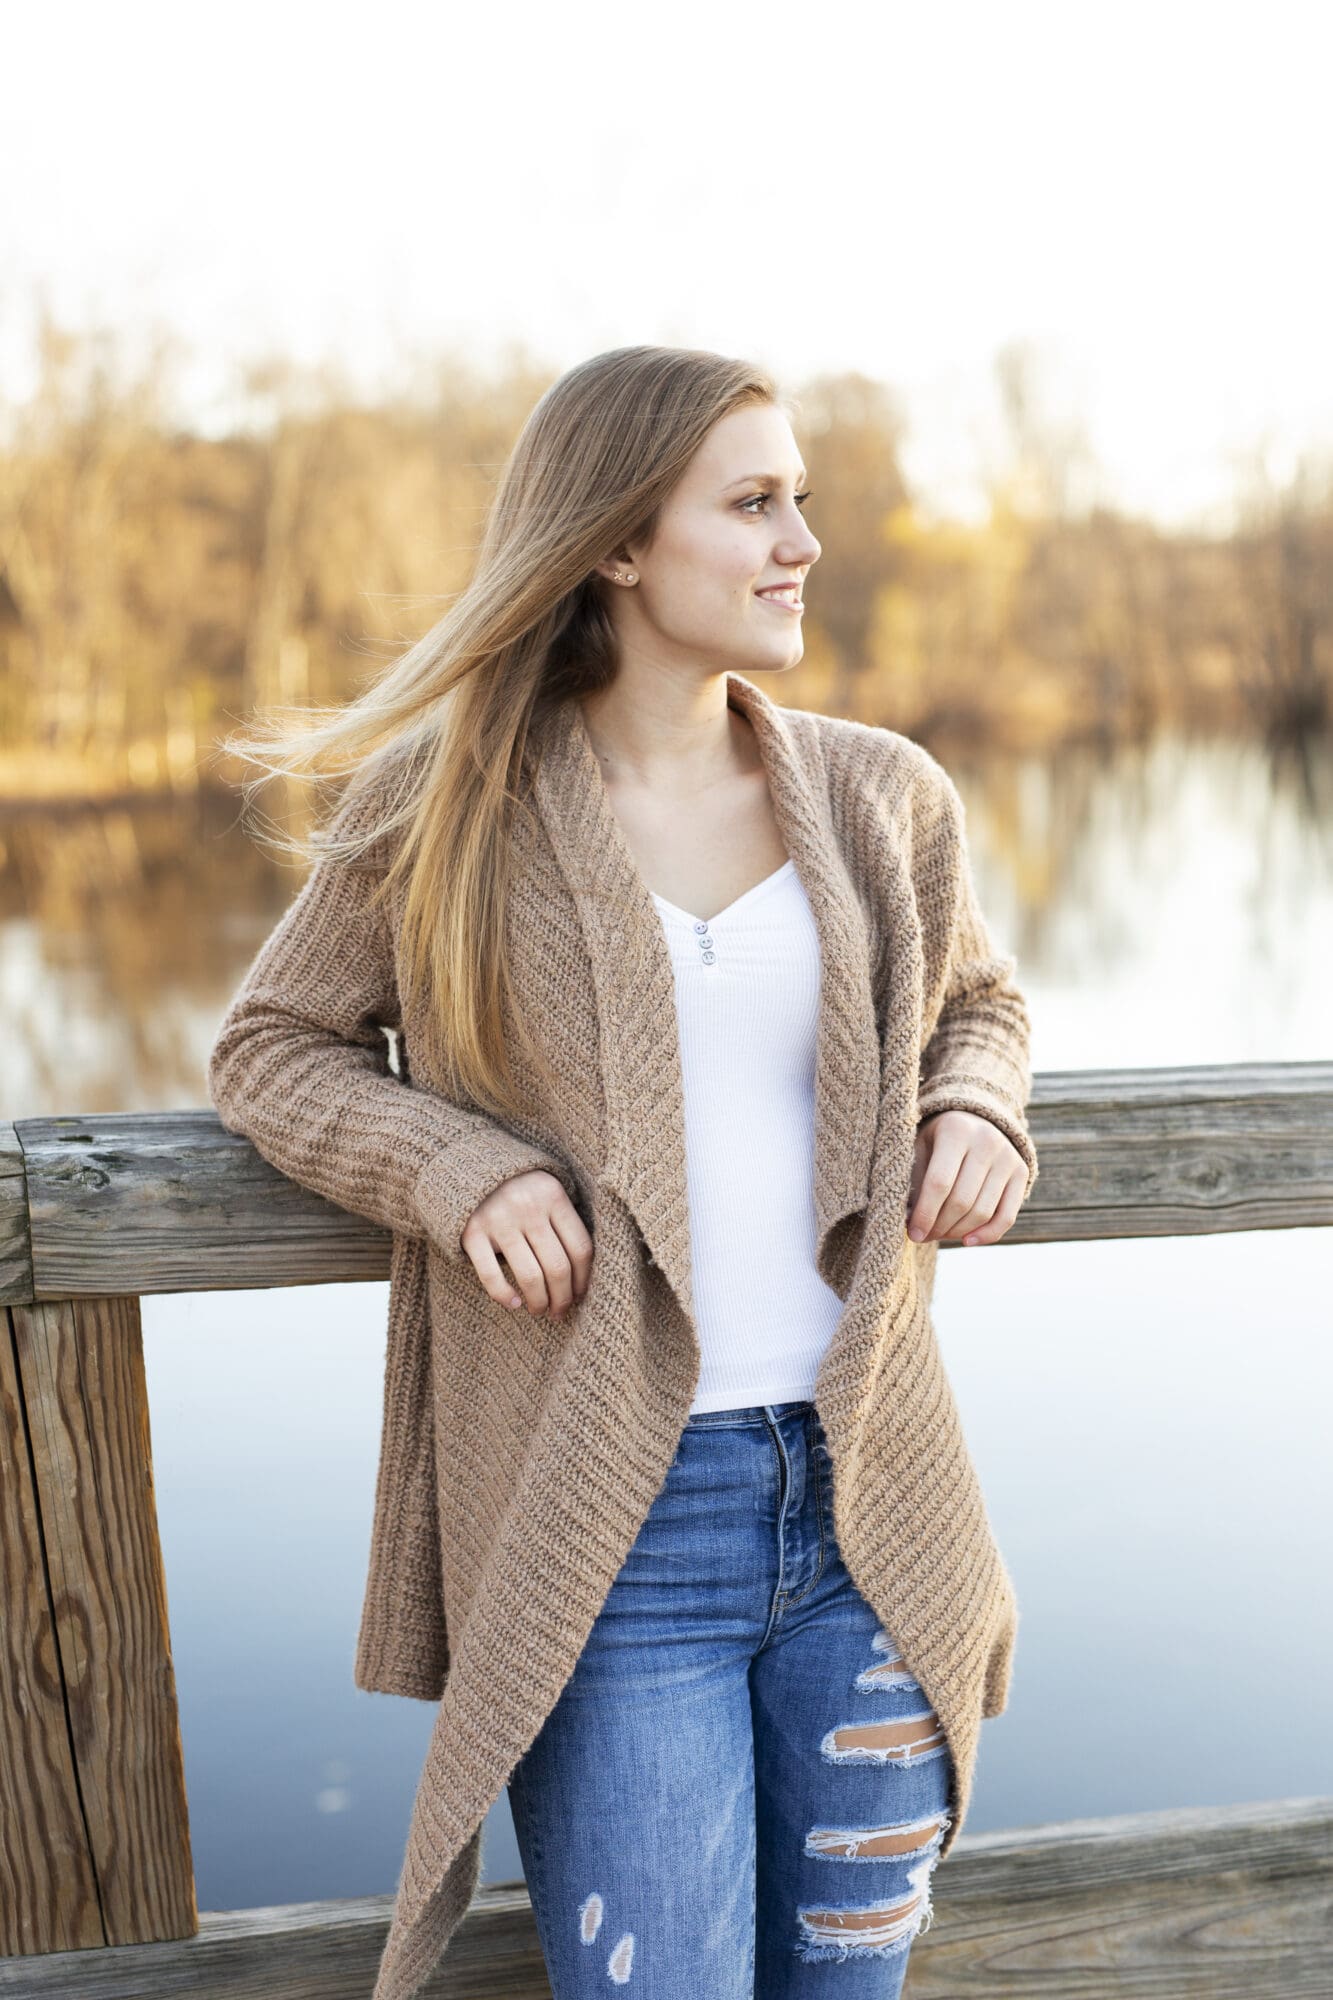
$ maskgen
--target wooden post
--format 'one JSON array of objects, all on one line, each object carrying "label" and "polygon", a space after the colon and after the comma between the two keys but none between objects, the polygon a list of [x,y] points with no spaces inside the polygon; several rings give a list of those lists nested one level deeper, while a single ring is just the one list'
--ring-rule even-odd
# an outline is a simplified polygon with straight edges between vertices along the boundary
[{"label": "wooden post", "polygon": [[[9,1305],[0,1345],[0,1748],[0,1956],[187,1938],[198,1930],[181,1744],[152,1474],[149,1418],[138,1297],[122,1296]],[[11,1225],[15,1198],[13,1127],[0,1142]]]}]

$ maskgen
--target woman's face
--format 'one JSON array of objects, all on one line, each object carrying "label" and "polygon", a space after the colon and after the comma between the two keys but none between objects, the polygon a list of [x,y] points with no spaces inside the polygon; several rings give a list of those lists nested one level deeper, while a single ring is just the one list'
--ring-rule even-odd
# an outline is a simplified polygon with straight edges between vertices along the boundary
[{"label": "woman's face", "polygon": [[[705,672],[786,670],[803,658],[801,586],[822,548],[801,514],[807,490],[805,471],[788,418],[773,405],[749,405],[729,413],[715,424],[665,504],[651,549],[628,545],[596,568],[608,580],[611,612],[622,649],[664,666],[701,666]],[[759,594],[782,584],[796,585],[775,599]],[[633,586],[614,581],[617,570],[637,576]]]}]

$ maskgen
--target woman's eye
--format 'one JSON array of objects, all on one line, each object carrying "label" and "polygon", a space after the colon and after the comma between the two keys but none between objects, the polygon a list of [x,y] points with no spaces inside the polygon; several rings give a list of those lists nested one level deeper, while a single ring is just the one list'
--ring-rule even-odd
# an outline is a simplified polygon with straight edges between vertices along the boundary
[{"label": "woman's eye", "polygon": [[[748,500],[742,503],[742,510],[747,510],[752,507],[765,502],[773,496],[766,492],[752,497]],[[796,504],[803,509],[805,502],[811,497],[811,493],[809,489],[795,495]]]}]

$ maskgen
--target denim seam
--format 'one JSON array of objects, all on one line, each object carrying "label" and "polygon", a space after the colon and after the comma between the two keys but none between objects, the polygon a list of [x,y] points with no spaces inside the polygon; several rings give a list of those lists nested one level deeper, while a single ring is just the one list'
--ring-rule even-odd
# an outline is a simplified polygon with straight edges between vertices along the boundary
[{"label": "denim seam", "polygon": [[[779,1530],[777,1551],[779,1571],[778,1586],[771,1601],[768,1620],[762,1637],[755,1649],[755,1657],[767,1648],[780,1622],[783,1605],[782,1581],[785,1574],[785,1560],[784,1535]],[[764,1419],[770,1443],[777,1456],[780,1474],[788,1467],[786,1452],[780,1434],[780,1421],[772,1419],[765,1407]]]},{"label": "denim seam", "polygon": [[[800,1603],[814,1589],[821,1579],[825,1561],[827,1544],[824,1502],[823,1482],[817,1456],[817,1446],[812,1439],[808,1455],[815,1486],[816,1509],[819,1528],[819,1550],[816,1566],[808,1584],[798,1595],[787,1597],[785,1609]],[[811,1434],[807,1426],[807,1438]]]},{"label": "denim seam", "polygon": [[[826,1537],[822,1485],[812,1448],[807,1454],[815,1479],[816,1508],[819,1530],[819,1550],[815,1569],[805,1587],[795,1594],[779,1589],[775,1602],[775,1616],[769,1629],[785,1611],[801,1603],[818,1584],[822,1576],[826,1553]],[[779,1427],[776,1422],[773,1427],[773,1439],[782,1461],[790,1471],[790,1459],[778,1433]],[[808,1416],[803,1425],[803,1437],[810,1440],[810,1424]]]},{"label": "denim seam", "polygon": [[[524,1878],[535,1921],[536,1917],[536,1906],[539,1900],[543,1908],[547,1907],[547,1880],[540,1831],[540,1803],[527,1798],[528,1841],[533,1865],[531,1871],[524,1865]],[[537,1880],[537,1896],[532,1893],[532,1876]]]}]

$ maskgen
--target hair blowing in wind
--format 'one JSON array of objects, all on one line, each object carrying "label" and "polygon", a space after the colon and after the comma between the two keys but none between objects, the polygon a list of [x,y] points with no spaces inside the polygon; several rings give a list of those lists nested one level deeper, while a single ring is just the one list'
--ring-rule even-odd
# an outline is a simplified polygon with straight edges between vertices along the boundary
[{"label": "hair blowing in wind", "polygon": [[747,403],[783,404],[770,377],[752,365],[705,351],[641,345],[595,355],[559,376],[534,406],[508,457],[484,526],[471,578],[441,619],[351,702],[326,709],[271,708],[247,732],[227,736],[218,748],[263,768],[241,787],[247,798],[268,776],[347,780],[336,811],[298,850],[349,864],[386,839],[393,849],[378,896],[404,893],[400,963],[403,1004],[425,995],[455,1093],[502,1119],[518,1112],[518,1089],[506,1048],[506,1004],[532,1062],[545,1070],[541,1051],[513,1001],[504,943],[512,813],[524,803],[521,787],[533,726],[551,705],[604,688],[616,674],[615,639],[596,563],[624,541],[651,546],[663,504],[715,423]]}]

